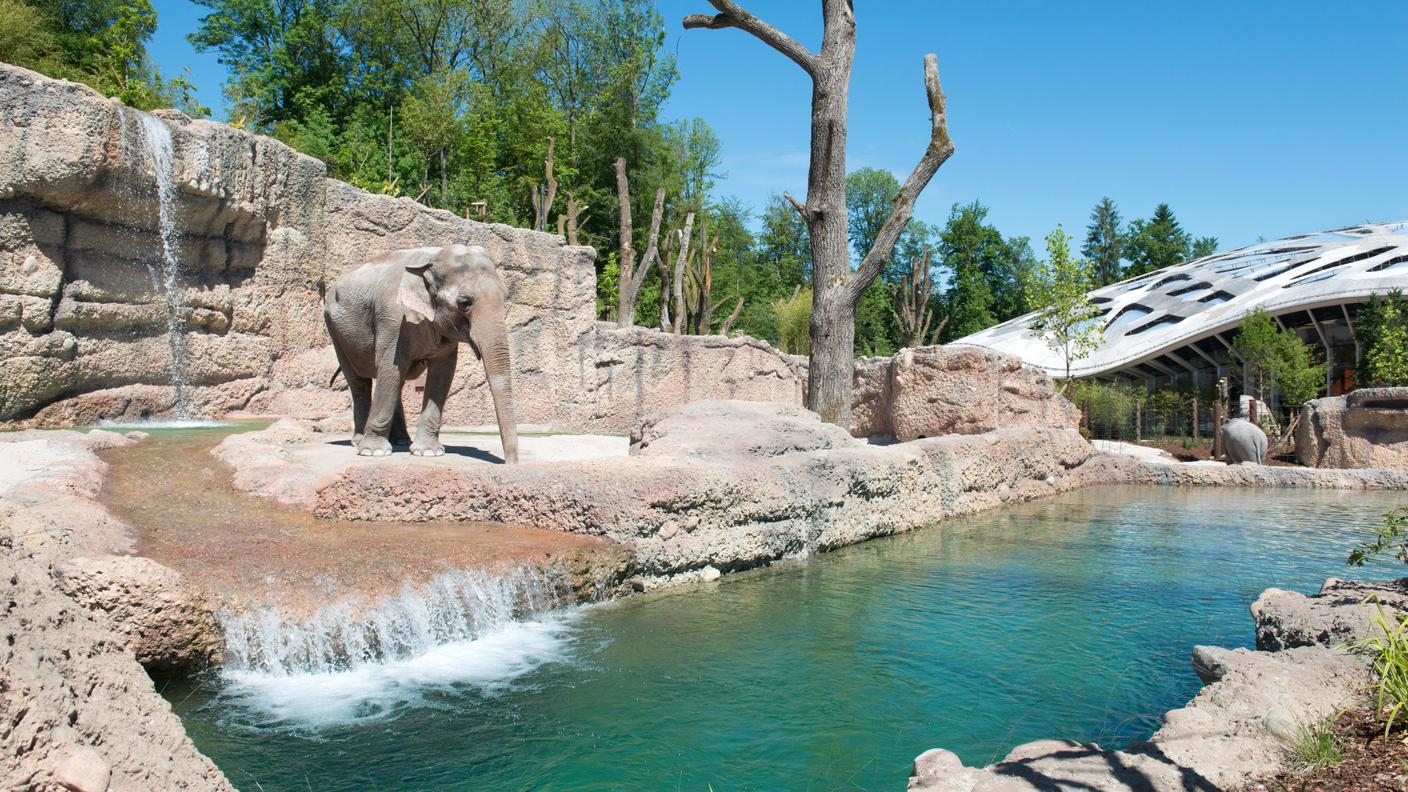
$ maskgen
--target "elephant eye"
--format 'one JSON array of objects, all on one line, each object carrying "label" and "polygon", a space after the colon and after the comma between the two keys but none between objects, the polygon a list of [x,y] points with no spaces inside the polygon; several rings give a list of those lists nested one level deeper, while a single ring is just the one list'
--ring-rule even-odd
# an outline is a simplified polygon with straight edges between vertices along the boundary
[{"label": "elephant eye", "polygon": [[461,311],[468,310],[471,306],[473,302],[472,296],[462,295],[457,298],[457,306]]}]

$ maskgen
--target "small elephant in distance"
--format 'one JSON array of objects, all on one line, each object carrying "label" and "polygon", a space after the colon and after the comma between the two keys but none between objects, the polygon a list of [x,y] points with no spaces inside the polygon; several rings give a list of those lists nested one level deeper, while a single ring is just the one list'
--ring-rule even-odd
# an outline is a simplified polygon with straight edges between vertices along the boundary
[{"label": "small elephant in distance", "polygon": [[[382,456],[408,444],[413,455],[438,456],[444,453],[439,437],[444,406],[456,367],[459,344],[464,341],[482,361],[495,408],[506,463],[519,461],[508,334],[504,316],[506,291],[491,257],[482,247],[455,244],[390,252],[342,275],[331,284],[324,299],[324,316],[341,371],[346,378],[353,400],[354,445],[359,455]],[[401,398],[403,384],[426,373],[423,405],[413,441],[408,434]]]},{"label": "small elephant in distance", "polygon": [[1264,430],[1244,418],[1235,418],[1226,422],[1222,428],[1222,439],[1227,464],[1232,465],[1248,462],[1264,464],[1268,449],[1268,440]]}]

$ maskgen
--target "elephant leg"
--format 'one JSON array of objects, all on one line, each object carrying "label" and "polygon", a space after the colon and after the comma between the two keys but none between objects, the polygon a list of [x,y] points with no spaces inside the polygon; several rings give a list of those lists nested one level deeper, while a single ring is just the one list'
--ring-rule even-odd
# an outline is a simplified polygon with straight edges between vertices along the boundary
[{"label": "elephant leg", "polygon": [[403,402],[398,395],[395,406],[395,411],[389,434],[389,441],[396,450],[403,450],[412,446],[405,416]]},{"label": "elephant leg", "polygon": [[344,368],[344,375],[347,381],[353,402],[353,446],[357,445],[365,434],[369,415],[371,410],[373,393],[373,386],[371,378],[359,377],[349,373]]},{"label": "elephant leg", "polygon": [[399,368],[392,364],[382,364],[378,369],[370,412],[366,427],[366,432],[358,444],[358,455],[381,456],[388,455],[393,451],[389,436],[399,408],[403,381]]},{"label": "elephant leg", "polygon": [[447,355],[430,363],[427,372],[422,410],[418,423],[415,442],[411,447],[411,454],[423,456],[442,456],[444,450],[439,438],[444,406],[450,390],[457,362],[458,349],[456,347]]}]

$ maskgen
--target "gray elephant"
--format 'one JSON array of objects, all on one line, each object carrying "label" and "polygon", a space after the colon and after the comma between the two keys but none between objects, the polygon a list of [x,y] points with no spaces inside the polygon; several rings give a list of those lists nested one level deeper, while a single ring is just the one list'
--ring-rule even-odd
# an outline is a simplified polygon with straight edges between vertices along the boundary
[{"label": "gray elephant", "polygon": [[1222,437],[1227,465],[1233,465],[1248,462],[1263,464],[1268,450],[1268,440],[1264,430],[1244,418],[1235,418],[1226,422],[1222,428]]},{"label": "gray elephant", "polygon": [[[439,437],[443,409],[455,370],[460,342],[467,342],[483,363],[494,404],[506,463],[519,461],[508,336],[504,315],[506,290],[488,253],[482,248],[455,244],[440,248],[417,248],[390,252],[343,275],[331,284],[324,301],[324,318],[353,400],[354,444],[359,455],[381,456],[407,444],[414,455],[438,456],[444,453]],[[426,372],[424,401],[414,440],[408,436],[401,399],[402,385]]]}]

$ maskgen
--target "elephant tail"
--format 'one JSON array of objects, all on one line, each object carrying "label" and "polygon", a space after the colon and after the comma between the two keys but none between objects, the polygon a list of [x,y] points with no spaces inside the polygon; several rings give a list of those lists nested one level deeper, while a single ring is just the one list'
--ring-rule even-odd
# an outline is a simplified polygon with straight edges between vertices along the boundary
[{"label": "elephant tail", "polygon": [[334,372],[330,378],[329,382],[327,387],[331,388],[336,381],[338,377],[343,371],[340,365]]}]

